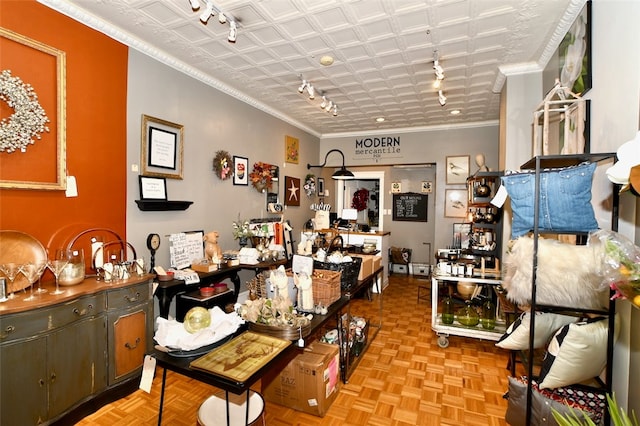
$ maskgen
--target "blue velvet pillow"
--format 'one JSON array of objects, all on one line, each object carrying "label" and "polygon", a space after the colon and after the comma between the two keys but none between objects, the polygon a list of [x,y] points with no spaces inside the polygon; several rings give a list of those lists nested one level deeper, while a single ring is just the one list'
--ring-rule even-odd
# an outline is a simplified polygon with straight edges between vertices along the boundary
[{"label": "blue velvet pillow", "polygon": [[[538,225],[540,231],[571,232],[582,231],[586,232],[596,230],[598,226],[591,202],[591,190],[593,174],[596,167],[596,163],[584,163],[580,165],[559,169],[549,169],[540,172],[539,220]],[[535,172],[517,172],[503,176],[501,180],[511,200],[513,216],[511,237],[515,238],[527,234],[534,226],[535,178]]]}]

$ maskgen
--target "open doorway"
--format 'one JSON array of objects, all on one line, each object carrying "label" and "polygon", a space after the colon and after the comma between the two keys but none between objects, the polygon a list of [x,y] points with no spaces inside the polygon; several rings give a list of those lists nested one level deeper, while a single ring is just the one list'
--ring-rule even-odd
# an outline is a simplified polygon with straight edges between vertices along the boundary
[{"label": "open doorway", "polygon": [[371,230],[384,231],[383,209],[384,207],[384,191],[385,171],[354,171],[354,180],[336,181],[336,211],[339,217],[344,208],[350,209],[354,200],[354,195],[359,201],[363,192],[357,193],[365,189],[367,198],[365,208],[358,211],[357,224],[367,224]]}]

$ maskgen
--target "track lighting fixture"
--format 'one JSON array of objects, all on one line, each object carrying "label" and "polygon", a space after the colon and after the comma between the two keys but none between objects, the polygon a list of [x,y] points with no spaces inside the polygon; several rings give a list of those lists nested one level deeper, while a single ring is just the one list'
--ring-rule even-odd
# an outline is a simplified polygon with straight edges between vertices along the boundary
[{"label": "track lighting fixture", "polygon": [[206,5],[204,11],[200,14],[200,19],[203,24],[207,23],[211,15],[213,15],[213,5],[210,3],[206,3]]},{"label": "track lighting fixture", "polygon": [[445,106],[446,102],[447,99],[442,90],[439,90],[438,93],[438,100],[441,106]]},{"label": "track lighting fixture", "polygon": [[307,81],[303,79],[301,84],[297,89],[299,93],[303,93],[307,85]]},{"label": "track lighting fixture", "polygon": [[235,43],[237,38],[237,25],[235,21],[230,21],[229,23],[230,27],[229,31],[228,40],[231,43]]},{"label": "track lighting fixture", "polygon": [[437,50],[435,50],[433,60],[433,67],[435,75],[435,79],[433,85],[434,88],[438,90],[438,100],[441,106],[445,106],[447,98],[444,94],[442,87],[442,81],[445,77],[443,68],[439,62],[439,54]]},{"label": "track lighting fixture", "polygon": [[208,23],[210,17],[218,13],[218,20],[220,24],[224,24],[229,23],[229,28],[228,41],[231,43],[235,43],[237,38],[238,25],[236,20],[232,18],[229,14],[223,13],[221,9],[213,4],[212,0],[189,0],[192,10],[196,11],[201,8],[201,3],[204,3],[204,8],[199,17],[200,21],[204,24]]},{"label": "track lighting fixture", "polygon": [[313,86],[311,82],[305,79],[304,80],[300,74],[301,83],[297,89],[299,94],[303,94],[306,90],[309,96],[309,100],[314,100],[317,93],[322,99],[319,105],[321,109],[329,113],[332,113],[333,117],[338,115],[338,108],[336,104],[328,98],[324,92],[317,89]]}]

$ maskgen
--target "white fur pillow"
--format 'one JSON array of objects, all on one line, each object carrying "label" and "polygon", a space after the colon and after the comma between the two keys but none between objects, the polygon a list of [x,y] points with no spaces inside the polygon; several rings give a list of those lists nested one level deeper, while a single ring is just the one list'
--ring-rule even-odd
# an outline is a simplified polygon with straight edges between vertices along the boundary
[{"label": "white fur pillow", "polygon": [[[558,314],[537,312],[535,320],[534,348],[539,348],[545,346],[551,337],[557,330],[566,325],[576,321],[576,317],[562,315]],[[530,322],[530,312],[525,312],[509,326],[505,333],[496,344],[499,348],[514,350],[524,350],[529,348]]]},{"label": "white fur pillow", "polygon": [[[540,373],[540,389],[555,388],[579,383],[597,377],[606,366],[608,327],[608,318],[599,317],[585,322],[573,323],[565,326],[558,330],[549,344]],[[617,318],[616,319],[614,341],[617,340],[618,331]]]},{"label": "white fur pillow", "polygon": [[[538,239],[538,256],[536,290],[536,303],[548,305],[598,309],[606,305],[606,301],[608,286],[602,284],[603,244],[597,243],[586,245],[572,245],[549,239]],[[531,297],[533,250],[533,239],[529,237],[520,237],[514,241],[512,247],[504,258],[504,287],[507,291],[507,298],[518,305],[529,305]]]}]

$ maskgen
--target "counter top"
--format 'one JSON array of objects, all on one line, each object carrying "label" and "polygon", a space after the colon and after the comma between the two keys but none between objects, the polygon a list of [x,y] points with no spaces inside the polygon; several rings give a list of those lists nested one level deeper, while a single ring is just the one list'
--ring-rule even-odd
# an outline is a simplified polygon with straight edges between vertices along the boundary
[{"label": "counter top", "polygon": [[379,231],[369,232],[353,231],[338,229],[337,230],[333,229],[327,229],[323,230],[318,230],[314,232],[324,233],[329,232],[334,232],[336,231],[341,234],[345,234],[349,233],[351,235],[375,236],[383,236],[390,235],[390,231]]},{"label": "counter top", "polygon": [[46,282],[42,281],[42,288],[49,290],[37,296],[35,300],[24,301],[30,294],[29,288],[15,292],[15,298],[0,303],[0,315],[11,314],[63,303],[70,301],[82,296],[94,294],[101,291],[110,290],[126,287],[152,280],[156,276],[153,274],[145,274],[140,276],[133,276],[132,278],[124,280],[115,280],[107,283],[103,280],[98,281],[95,277],[88,277],[79,284],[71,286],[60,286],[60,290],[66,290],[63,294],[55,295],[51,293],[55,290],[55,282],[51,281]]}]

